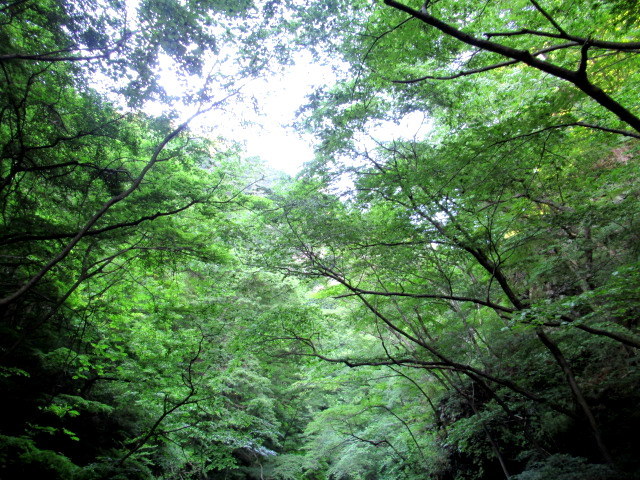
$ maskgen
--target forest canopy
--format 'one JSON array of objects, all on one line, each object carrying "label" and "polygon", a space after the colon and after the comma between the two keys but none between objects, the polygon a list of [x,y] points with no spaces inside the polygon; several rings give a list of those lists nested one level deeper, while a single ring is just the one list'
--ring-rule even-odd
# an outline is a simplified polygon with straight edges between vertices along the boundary
[{"label": "forest canopy", "polygon": [[[380,1],[97,0],[0,0],[0,378],[4,407],[0,422],[0,477],[61,479],[452,480],[639,480],[639,415],[640,212],[640,17],[634,0]],[[246,82],[281,70],[304,54],[333,67],[339,80],[314,92],[300,108],[296,128],[315,137],[315,156],[294,179],[246,155],[239,140],[218,134],[239,101],[261,103]],[[162,82],[161,66],[170,64],[176,83]],[[163,115],[152,114],[149,105],[162,105]]]}]

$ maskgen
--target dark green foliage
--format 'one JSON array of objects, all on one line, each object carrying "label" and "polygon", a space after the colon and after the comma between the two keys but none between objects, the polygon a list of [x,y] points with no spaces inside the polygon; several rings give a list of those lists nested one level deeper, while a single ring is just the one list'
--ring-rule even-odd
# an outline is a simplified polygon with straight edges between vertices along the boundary
[{"label": "dark green foliage", "polygon": [[605,480],[609,479],[620,478],[619,474],[614,471],[608,466],[599,464],[588,464],[585,459],[558,454],[549,457],[543,461],[535,462],[528,466],[526,471],[511,478],[518,480],[544,480],[548,479],[569,480],[577,480],[581,479],[596,480]]},{"label": "dark green foliage", "polygon": [[[310,165],[298,187],[279,199],[283,238],[275,247],[290,252],[276,259],[284,270],[325,281],[321,296],[337,298],[332,308],[344,322],[333,335],[297,333],[298,348],[307,355],[367,372],[345,375],[345,381],[367,391],[365,398],[378,398],[370,390],[374,384],[387,391],[379,402],[408,423],[407,432],[386,425],[382,415],[371,418],[358,395],[341,398],[312,422],[309,456],[329,457],[328,473],[338,478],[399,478],[412,475],[446,479],[506,478],[520,473],[525,478],[554,478],[563,474],[635,477],[639,467],[631,452],[637,449],[638,353],[640,338],[636,321],[638,254],[638,159],[637,60],[637,38],[620,26],[620,13],[595,2],[567,5],[552,1],[478,5],[447,1],[405,4],[389,1],[343,20],[348,24],[337,41],[352,69],[338,87],[312,97],[305,124],[322,135],[316,163]],[[381,367],[412,378],[419,390],[394,403],[398,387],[383,386]],[[428,115],[426,125],[393,140],[388,131],[401,121],[415,120],[416,111]],[[399,456],[401,465],[416,467],[416,472],[387,469],[389,456]],[[591,41],[620,60],[617,64],[591,50]],[[402,449],[411,434],[422,441],[416,451]],[[546,48],[543,64],[522,56]],[[605,90],[604,96],[593,95],[595,85]],[[426,397],[429,405],[411,412]]]},{"label": "dark green foliage", "polygon": [[[0,424],[0,477],[70,479],[485,480],[510,477],[519,480],[638,479],[640,304],[639,233],[638,63],[633,2],[520,2],[483,4],[448,1],[386,5],[341,1],[309,3],[151,0],[133,6],[124,1],[23,1],[0,4],[0,383],[4,406]],[[235,92],[237,79],[292,59],[281,34],[291,44],[312,45],[317,57],[341,55],[343,82],[313,95],[302,113],[305,124],[319,136],[318,157],[297,180],[264,176],[225,141],[200,138],[172,116],[153,118],[135,109],[153,99],[204,111],[214,94]],[[167,60],[177,75],[198,77],[215,55],[218,63],[201,91],[167,92],[159,87],[158,65]],[[394,124],[415,119],[425,114],[424,128],[398,136]]]},{"label": "dark green foliage", "polygon": [[[119,85],[107,83],[106,89],[132,91],[126,98],[130,106],[164,94],[155,87],[157,58],[161,52],[172,55],[183,73],[199,74],[207,52],[238,38],[215,39],[210,29],[233,13],[232,23],[247,13],[225,5],[142,2],[134,22],[126,25],[125,5],[115,2],[25,2],[3,3],[0,104],[0,298],[3,407],[0,477],[9,479],[21,477],[100,479],[196,478],[237,469],[241,463],[250,468],[277,447],[281,435],[267,366],[253,357],[242,336],[243,324],[254,309],[276,309],[269,284],[252,285],[252,274],[238,270],[236,205],[251,201],[245,193],[247,173],[239,166],[236,152],[223,148],[221,142],[195,138],[169,118],[152,119],[141,113],[124,113],[88,86],[87,75],[105,75],[124,80]],[[237,301],[238,292],[266,299],[252,304]],[[193,103],[207,103],[205,91]],[[187,55],[196,42],[200,53]],[[138,21],[135,34],[127,29]]]}]

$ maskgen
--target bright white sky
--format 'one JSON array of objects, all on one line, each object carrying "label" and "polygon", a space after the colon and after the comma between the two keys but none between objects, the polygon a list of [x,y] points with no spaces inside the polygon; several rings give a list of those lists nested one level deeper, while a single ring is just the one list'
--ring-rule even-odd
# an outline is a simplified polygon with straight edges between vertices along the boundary
[{"label": "bright white sky", "polygon": [[[258,157],[271,167],[293,176],[300,171],[305,162],[312,161],[314,154],[314,136],[296,132],[292,126],[296,119],[296,111],[308,102],[306,97],[319,87],[336,84],[337,79],[331,67],[313,62],[311,54],[307,52],[300,52],[294,64],[279,74],[275,74],[267,78],[252,80],[243,86],[242,92],[250,93],[256,98],[257,108],[248,101],[234,101],[231,107],[223,110],[215,109],[190,124],[192,128],[208,131],[210,135],[224,138],[244,145],[246,157]],[[408,114],[399,125],[386,123],[370,130],[369,138],[360,139],[362,146],[370,150],[376,147],[373,137],[378,141],[387,141],[397,138],[410,139],[425,135],[430,128],[430,123],[422,114]],[[193,91],[202,85],[202,79],[196,78],[188,79],[178,78],[169,57],[160,57],[161,83],[167,92],[179,96],[189,90]],[[145,109],[151,116],[166,113],[172,108],[161,104],[149,104]],[[138,0],[126,0],[129,21],[135,22]],[[233,68],[233,65],[219,65],[215,68]]]},{"label": "bright white sky", "polygon": [[[243,99],[231,102],[231,106],[224,109],[215,109],[192,122],[191,127],[197,130],[202,127],[215,136],[225,138],[243,145],[246,157],[259,157],[270,166],[293,176],[300,171],[304,163],[313,160],[313,137],[296,132],[292,126],[296,118],[296,111],[307,102],[306,97],[319,87],[333,84],[337,81],[330,67],[312,62],[311,54],[301,53],[293,66],[288,67],[281,73],[250,81],[242,87]],[[161,60],[161,83],[167,92],[179,94],[194,87],[177,78],[169,57]],[[168,110],[166,105],[150,103],[144,108],[149,114],[159,115]],[[255,96],[256,104],[248,100],[247,96]],[[194,84],[201,84],[201,80],[196,80]]]},{"label": "bright white sky", "polygon": [[[259,109],[257,113],[252,106],[247,105],[236,122],[222,126],[222,135],[246,145],[246,155],[259,157],[272,167],[294,176],[302,168],[303,164],[313,159],[313,137],[296,132],[291,125],[296,119],[296,111],[307,102],[306,97],[318,87],[335,83],[336,79],[330,67],[312,63],[311,55],[301,55],[294,66],[287,68],[283,74],[253,81],[247,86],[256,97]],[[250,121],[253,125],[249,126],[237,124],[243,120]]]},{"label": "bright white sky", "polygon": [[[296,118],[296,111],[308,102],[306,97],[319,87],[334,84],[337,80],[331,67],[314,62],[310,53],[299,53],[295,64],[286,68],[280,73],[250,81],[242,87],[242,91],[255,97],[257,106],[248,101],[233,101],[231,106],[222,110],[215,109],[192,122],[191,127],[197,130],[201,128],[215,136],[225,138],[243,145],[246,157],[258,157],[271,167],[293,176],[297,174],[305,163],[314,158],[314,136],[295,132],[292,125]],[[406,116],[400,124],[385,123],[370,130],[368,138],[360,138],[361,147],[374,150],[376,145],[372,138],[378,141],[387,141],[397,138],[409,139],[423,135],[430,129],[430,123],[422,114],[414,113]],[[194,88],[194,84],[201,84],[202,80],[196,80],[192,86],[177,78],[170,60],[167,56],[165,63],[161,61],[161,83],[167,92],[179,94]],[[167,110],[167,105],[151,104],[146,109],[149,114],[157,115]]]}]

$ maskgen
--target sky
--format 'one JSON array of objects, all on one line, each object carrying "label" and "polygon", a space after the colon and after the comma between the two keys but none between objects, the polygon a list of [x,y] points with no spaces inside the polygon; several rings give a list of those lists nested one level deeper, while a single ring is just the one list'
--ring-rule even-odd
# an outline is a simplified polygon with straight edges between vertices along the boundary
[{"label": "sky", "polygon": [[[286,69],[280,74],[263,79],[252,81],[249,87],[256,97],[258,104],[259,114],[249,105],[236,115],[235,121],[226,121],[219,129],[220,134],[244,145],[246,155],[259,157],[273,168],[294,176],[299,172],[305,163],[313,160],[315,138],[309,134],[305,134],[295,130],[292,125],[296,120],[296,113],[307,101],[306,97],[320,86],[333,84],[338,80],[330,67],[313,62],[310,55],[303,54],[298,59],[296,64]],[[395,138],[412,139],[426,134],[431,127],[431,123],[423,114],[415,112],[408,115],[398,124],[384,122],[371,130],[368,138],[362,139],[363,147],[372,150],[377,146],[376,141],[389,141]],[[248,127],[246,121],[252,122]]]},{"label": "sky", "polygon": [[[294,65],[284,70],[282,74],[252,82],[251,89],[257,93],[257,98],[262,114],[258,115],[249,108],[245,114],[256,124],[250,128],[233,126],[229,137],[241,142],[246,146],[246,155],[260,157],[273,168],[283,171],[293,176],[300,171],[305,162],[311,161],[314,156],[314,139],[313,135],[296,132],[292,125],[296,118],[296,111],[307,102],[306,97],[319,87],[326,85],[331,86],[337,82],[337,78],[330,66],[324,65],[314,62],[310,54],[301,53]],[[426,135],[433,125],[423,113],[414,112],[405,116],[399,123],[383,122],[370,130],[368,137],[361,140],[363,149],[373,150],[377,146],[376,141],[383,142],[395,139],[412,139]]]},{"label": "sky", "polygon": [[[293,65],[282,68],[280,72],[247,81],[240,90],[246,94],[223,109],[214,109],[191,123],[191,128],[197,131],[201,129],[208,134],[242,144],[245,157],[258,157],[272,168],[294,176],[300,171],[305,163],[313,160],[315,138],[311,135],[294,130],[293,124],[296,120],[296,112],[307,103],[307,97],[318,88],[335,84],[337,79],[333,69],[328,65],[314,62],[311,53],[300,51]],[[407,115],[399,124],[384,122],[371,128],[367,137],[359,139],[362,149],[374,150],[377,143],[400,138],[411,139],[427,134],[431,124],[424,115],[415,112]],[[178,96],[198,84],[202,85],[202,79],[194,79],[193,85],[176,76],[169,57],[160,63],[161,84],[170,95],[174,91]],[[167,105],[149,104],[145,110],[153,116],[167,111]],[[182,117],[188,117],[190,112],[184,111]],[[248,100],[249,96],[255,97],[255,103]]]},{"label": "sky", "polygon": [[[259,157],[271,167],[293,176],[300,171],[304,163],[312,160],[314,155],[313,147],[314,139],[312,135],[300,133],[293,128],[293,124],[296,120],[296,113],[306,102],[306,97],[319,87],[334,84],[336,79],[331,67],[313,62],[310,53],[301,52],[293,65],[283,68],[281,72],[250,80],[242,86],[241,90],[245,95],[225,109],[214,109],[191,123],[190,128],[207,130],[210,135],[222,137],[241,144],[247,157]],[[178,94],[194,87],[177,77],[168,57],[160,65],[160,83],[167,92]],[[160,115],[168,110],[167,105],[150,103],[145,108],[146,112],[152,115]],[[255,102],[248,101],[248,96],[254,96]],[[196,79],[194,83],[201,83],[201,79]],[[183,117],[188,117],[189,113],[185,111]]]},{"label": "sky", "polygon": [[[333,85],[338,81],[331,66],[313,61],[311,53],[299,49],[294,64],[283,68],[280,72],[261,78],[249,80],[242,88],[243,93],[249,92],[255,99],[254,103],[242,100],[230,102],[231,106],[223,110],[215,109],[193,122],[190,127],[198,131],[199,127],[208,134],[242,144],[246,157],[259,157],[270,167],[294,176],[299,172],[305,163],[313,160],[315,139],[312,135],[299,132],[293,128],[297,111],[308,102],[306,97],[320,87]],[[397,125],[386,123],[372,129],[370,135],[377,141],[387,141],[397,138],[414,138],[427,132],[430,124],[422,115],[410,114]],[[189,79],[177,76],[175,67],[170,58],[160,56],[161,84],[170,95],[174,93],[179,97],[189,90],[193,91],[202,85],[202,78],[196,77]],[[161,115],[172,108],[165,105],[157,103],[147,105],[146,112],[152,115]],[[135,19],[138,1],[131,0],[127,3],[129,19]],[[373,138],[366,138],[362,140],[364,147],[370,150],[377,146]],[[217,64],[215,68],[235,68],[230,64]],[[188,118],[190,109],[184,109],[180,117]]]},{"label": "sky", "polygon": [[[249,93],[255,98],[255,102],[246,101],[247,95],[235,99],[223,109],[215,109],[190,124],[191,128],[204,134],[242,144],[246,157],[258,157],[272,168],[294,176],[300,171],[305,163],[313,160],[315,137],[293,129],[297,111],[308,102],[306,97],[320,87],[334,85],[338,80],[334,71],[330,65],[314,62],[311,53],[298,48],[294,64],[282,68],[279,72],[246,81],[241,92]],[[374,150],[377,142],[383,142],[398,138],[410,139],[424,135],[430,129],[430,123],[423,115],[409,114],[398,125],[389,123],[373,126],[366,137],[360,139],[363,149]],[[179,98],[190,92],[195,93],[203,84],[203,78],[198,76],[187,78],[177,75],[177,70],[170,57],[161,55],[159,59],[160,84],[166,92]],[[160,103],[149,102],[144,109],[147,114],[158,116],[174,111],[179,113],[180,122],[193,114],[193,107],[186,107],[178,101],[173,106]],[[217,59],[212,56],[210,70],[230,70],[231,79],[237,66],[232,62],[217,63]],[[96,75],[93,79],[98,90],[108,94],[113,82],[103,76]],[[134,28],[138,4],[138,0],[127,0],[127,17]],[[324,62],[333,62],[335,70],[347,72],[349,67],[335,64],[336,58],[327,58]],[[225,58],[234,59],[233,49]],[[228,91],[220,90],[220,97],[227,95]]]},{"label": "sky", "polygon": [[245,112],[247,119],[254,123],[250,127],[233,125],[231,138],[244,144],[247,156],[258,156],[270,166],[293,176],[301,169],[304,163],[312,160],[314,155],[313,148],[314,138],[310,135],[296,132],[292,125],[296,118],[296,111],[306,103],[306,96],[312,93],[317,87],[333,84],[336,80],[331,68],[312,62],[310,54],[301,54],[295,64],[285,69],[283,73],[269,78],[256,80],[251,83],[250,87],[257,100],[260,111],[259,115],[250,107]]}]

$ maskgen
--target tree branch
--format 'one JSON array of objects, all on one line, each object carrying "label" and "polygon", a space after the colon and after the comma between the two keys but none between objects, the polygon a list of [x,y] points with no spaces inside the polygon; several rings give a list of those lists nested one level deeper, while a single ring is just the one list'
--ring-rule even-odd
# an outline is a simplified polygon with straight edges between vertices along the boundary
[{"label": "tree branch", "polygon": [[553,18],[549,13],[545,11],[539,3],[535,0],[530,0],[530,1],[534,6],[556,29],[561,34],[565,36],[567,36],[567,34]]},{"label": "tree branch", "polygon": [[557,345],[544,331],[541,327],[535,331],[538,337],[551,353],[565,375],[568,384],[576,402],[588,423],[599,450],[604,460],[610,464],[614,462],[604,442],[599,428],[591,410],[576,380],[570,365]]},{"label": "tree branch", "polygon": [[327,277],[332,278],[350,290],[354,291],[356,297],[362,302],[365,307],[385,324],[389,329],[429,352],[436,358],[448,365],[448,368],[454,369],[474,379],[484,388],[490,389],[482,379],[501,385],[531,400],[548,405],[551,408],[572,418],[575,418],[574,414],[567,409],[553,402],[540,397],[535,394],[524,389],[511,381],[496,377],[488,373],[471,366],[457,362],[447,357],[434,347],[417,337],[397,326],[393,321],[388,318],[366,299],[364,295],[356,292],[355,287],[339,275],[329,269],[321,264],[316,256],[311,252],[306,253],[315,266],[320,269],[320,273]]},{"label": "tree branch", "polygon": [[[400,84],[409,84],[418,83],[425,80],[450,80],[466,76],[473,75],[516,64],[521,63],[519,60],[512,60],[474,69],[468,70],[445,76],[435,76],[429,75],[407,80],[389,80],[393,83]],[[580,44],[574,42],[570,42],[559,45],[552,46],[533,53],[532,56],[537,56],[557,50],[577,46]]]},{"label": "tree branch", "polygon": [[66,53],[81,52],[85,50],[91,51],[91,49],[73,48],[74,47],[38,54],[25,54],[21,53],[9,54],[4,54],[0,55],[0,63],[16,60],[36,61],[47,62],[69,62],[86,61],[109,58],[111,54],[118,50],[135,32],[129,32],[113,44],[110,48],[99,49],[102,53],[94,55],[60,55]]},{"label": "tree branch", "polygon": [[215,103],[208,108],[203,110],[199,110],[180,125],[168,134],[165,137],[155,149],[150,159],[129,188],[105,202],[100,208],[85,224],[65,247],[54,257],[48,262],[32,277],[13,293],[4,298],[0,299],[0,306],[9,304],[19,298],[36,285],[52,268],[69,255],[73,249],[87,233],[112,206],[126,198],[137,189],[142,182],[146,175],[156,163],[163,161],[160,157],[166,146],[182,132],[186,129],[189,124],[193,119],[214,107]]},{"label": "tree branch", "polygon": [[[151,221],[161,217],[174,215],[183,211],[198,203],[203,203],[199,200],[193,200],[185,205],[176,209],[164,212],[157,212],[151,215],[141,217],[133,221],[110,225],[102,228],[87,231],[84,236],[95,236],[100,234],[118,229],[136,226],[146,221]],[[0,237],[0,244],[6,245],[30,241],[58,240],[62,239],[73,238],[77,233],[68,233],[50,234],[14,234]]]},{"label": "tree branch", "polygon": [[[536,69],[569,82],[603,107],[636,130],[640,133],[640,118],[612,98],[600,88],[593,84],[577,72],[537,58],[527,50],[521,50],[488,40],[475,37],[458,29],[451,25],[444,22],[429,14],[424,7],[420,12],[395,0],[384,0],[385,4],[406,13],[439,30],[443,33],[457,39],[466,44],[522,62]],[[616,49],[616,42],[606,42],[590,41],[590,45],[595,47]],[[571,36],[567,38],[554,34],[547,35],[548,36],[574,41],[582,45],[587,39]],[[635,50],[640,48],[640,43],[635,42],[631,44],[621,44],[629,50]],[[617,49],[621,49],[621,45],[617,45]]]},{"label": "tree branch", "polygon": [[484,306],[507,313],[512,313],[516,311],[516,309],[504,306],[488,301],[478,299],[471,297],[467,297],[451,295],[437,294],[425,294],[402,292],[389,292],[364,290],[354,286],[349,289],[354,293],[345,295],[340,295],[333,298],[341,298],[349,296],[364,295],[370,295],[394,297],[404,297],[415,298],[434,299],[465,302],[468,302]]},{"label": "tree branch", "polygon": [[568,40],[581,45],[588,41],[593,47],[602,49],[620,51],[635,51],[640,50],[640,42],[615,42],[605,41],[565,34],[557,34],[548,32],[533,30],[524,28],[516,31],[506,32],[489,32],[482,34],[489,39],[495,37],[507,37],[525,35],[530,35]]}]

